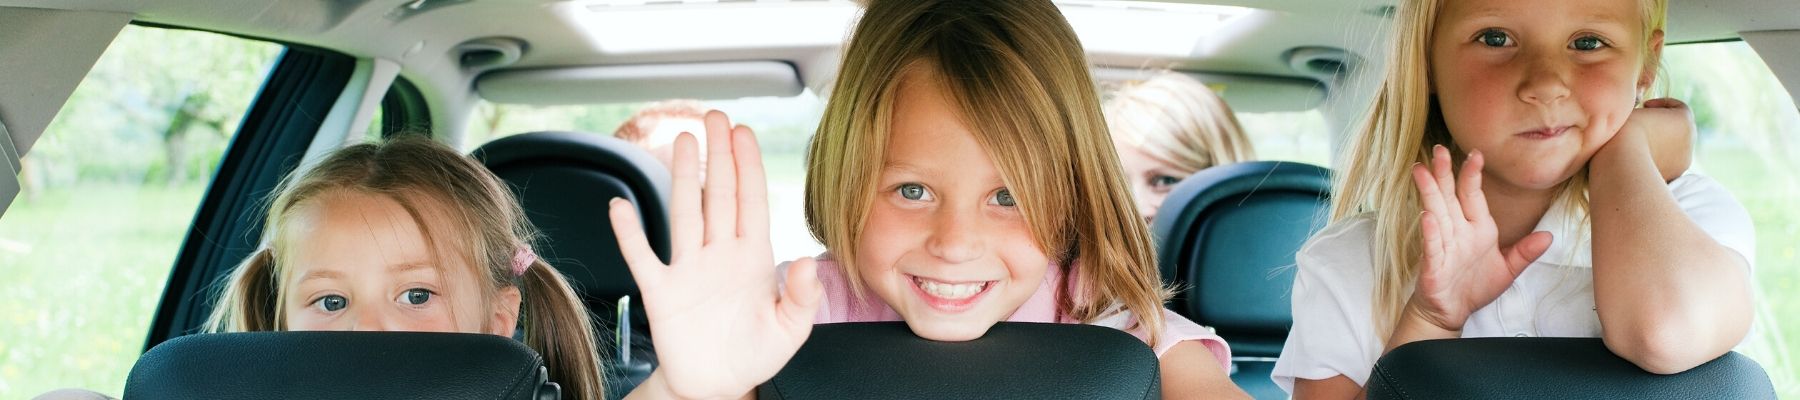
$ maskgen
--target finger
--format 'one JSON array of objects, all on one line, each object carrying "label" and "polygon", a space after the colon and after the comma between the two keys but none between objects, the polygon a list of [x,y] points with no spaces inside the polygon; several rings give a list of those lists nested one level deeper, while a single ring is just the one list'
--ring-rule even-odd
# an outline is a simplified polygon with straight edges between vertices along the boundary
[{"label": "finger", "polygon": [[755,240],[759,243],[766,243],[769,233],[769,208],[767,184],[757,139],[750,128],[740,125],[732,131],[733,148],[738,178],[738,236]]},{"label": "finger", "polygon": [[785,325],[791,329],[808,330],[815,320],[823,293],[816,270],[817,264],[814,259],[807,257],[795,261],[789,265],[783,291],[777,304],[778,314]]},{"label": "finger", "polygon": [[1438,219],[1429,210],[1420,214],[1420,229],[1422,237],[1423,255],[1423,262],[1421,267],[1435,267],[1444,260],[1444,254],[1443,239],[1440,228],[1437,223]]},{"label": "finger", "polygon": [[1448,222],[1443,220],[1446,211],[1444,204],[1446,200],[1437,185],[1437,181],[1423,164],[1415,163],[1412,168],[1413,179],[1419,192],[1421,208],[1437,220],[1438,226],[1443,227]]},{"label": "finger", "polygon": [[705,214],[705,243],[712,243],[721,239],[735,237],[738,231],[736,214],[737,180],[735,170],[737,165],[733,158],[731,126],[728,117],[723,113],[713,109],[705,115],[707,157],[705,189],[703,193]]},{"label": "finger", "polygon": [[1487,206],[1484,193],[1481,186],[1482,172],[1485,165],[1485,160],[1480,150],[1472,151],[1463,165],[1458,189],[1459,197],[1465,218],[1469,221],[1484,221],[1491,218]]},{"label": "finger", "polygon": [[676,137],[675,147],[671,201],[671,265],[698,251],[701,247],[705,226],[700,201],[700,183],[698,174],[697,145],[696,140],[691,133],[684,132]]},{"label": "finger", "polygon": [[[1432,163],[1433,175],[1437,181],[1437,186],[1445,198],[1444,204],[1445,208],[1443,217],[1455,221],[1465,221],[1464,214],[1456,197],[1455,177],[1453,167],[1453,160],[1447,147],[1440,145],[1434,146]],[[1446,225],[1445,228],[1452,230],[1455,235],[1456,225]]]},{"label": "finger", "polygon": [[609,203],[609,217],[622,254],[634,279],[641,290],[650,290],[660,282],[665,266],[650,247],[638,217],[638,210],[628,201],[615,197]]},{"label": "finger", "polygon": [[1538,231],[1530,234],[1503,251],[1508,268],[1514,277],[1520,276],[1525,268],[1545,253],[1553,240],[1552,234],[1546,231]]}]

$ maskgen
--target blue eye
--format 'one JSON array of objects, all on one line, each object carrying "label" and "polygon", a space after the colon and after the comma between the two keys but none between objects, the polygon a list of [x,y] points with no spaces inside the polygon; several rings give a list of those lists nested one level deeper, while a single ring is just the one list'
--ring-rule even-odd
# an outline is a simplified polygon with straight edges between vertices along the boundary
[{"label": "blue eye", "polygon": [[1570,45],[1570,47],[1575,50],[1582,51],[1591,51],[1598,50],[1608,46],[1605,42],[1599,38],[1592,36],[1585,36],[1575,39]]},{"label": "blue eye", "polygon": [[1016,206],[1016,201],[1008,189],[1001,189],[995,193],[992,204],[999,205],[1005,207],[1012,207]]},{"label": "blue eye", "polygon": [[347,307],[347,299],[338,295],[327,295],[314,300],[313,304],[328,312],[334,312],[339,311]]},{"label": "blue eye", "polygon": [[1164,188],[1174,186],[1180,182],[1181,178],[1165,175],[1158,175],[1151,178],[1150,183],[1152,187],[1159,188]]},{"label": "blue eye", "polygon": [[416,288],[403,292],[399,300],[402,304],[417,305],[422,305],[429,301],[434,294],[431,290]]},{"label": "blue eye", "polygon": [[1502,31],[1494,29],[1488,29],[1477,34],[1476,39],[1479,42],[1490,47],[1505,47],[1512,44],[1513,40],[1509,35]]},{"label": "blue eye", "polygon": [[913,183],[908,183],[900,185],[896,190],[905,199],[917,201],[925,199],[927,193],[924,187],[921,185]]}]

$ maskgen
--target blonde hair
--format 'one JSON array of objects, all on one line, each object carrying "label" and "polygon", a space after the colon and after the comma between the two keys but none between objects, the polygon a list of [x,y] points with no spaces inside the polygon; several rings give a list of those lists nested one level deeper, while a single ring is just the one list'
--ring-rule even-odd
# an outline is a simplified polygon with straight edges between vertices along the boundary
[{"label": "blonde hair", "polygon": [[[1371,256],[1376,279],[1373,302],[1373,321],[1384,342],[1398,320],[1419,272],[1416,262],[1422,251],[1418,217],[1422,209],[1410,172],[1411,164],[1429,162],[1432,145],[1444,145],[1455,154],[1463,154],[1451,137],[1430,86],[1429,50],[1442,0],[1406,0],[1395,15],[1394,43],[1384,76],[1363,126],[1339,157],[1340,165],[1334,179],[1330,220],[1334,224],[1367,214],[1372,216],[1375,223]],[[1656,68],[1659,53],[1650,47],[1650,34],[1664,29],[1667,0],[1642,0],[1645,68]],[[1563,184],[1558,198],[1573,210],[1587,210],[1585,169]]]},{"label": "blonde hair", "polygon": [[1103,107],[1110,132],[1114,137],[1140,149],[1157,159],[1180,168],[1182,174],[1190,174],[1212,166],[1249,161],[1255,157],[1251,144],[1231,109],[1220,97],[1198,80],[1180,72],[1162,71],[1145,80],[1123,83],[1108,92]]},{"label": "blonde hair", "polygon": [[1041,249],[1070,277],[1056,295],[1058,314],[1087,323],[1125,308],[1156,338],[1162,326],[1162,306],[1170,292],[1161,284],[1147,228],[1135,208],[1105,126],[1083,52],[1072,29],[1050,1],[930,1],[875,0],[865,9],[843,56],[841,69],[807,157],[806,216],[812,235],[833,252],[857,294],[864,293],[854,255],[869,209],[890,131],[896,94],[909,70],[930,68],[943,77],[940,83],[984,150],[994,159]]},{"label": "blonde hair", "polygon": [[[522,299],[519,322],[523,327],[525,344],[542,354],[552,379],[563,386],[567,399],[598,399],[604,395],[598,347],[586,307],[560,272],[540,259],[532,263],[521,277],[511,274],[516,251],[529,248],[536,235],[510,191],[480,164],[425,136],[408,134],[384,143],[359,144],[338,150],[310,169],[287,176],[277,188],[264,223],[261,246],[231,273],[206,326],[209,332],[279,331],[287,329],[282,304],[285,289],[279,284],[286,271],[285,222],[310,201],[333,192],[347,191],[384,196],[399,203],[419,226],[436,256],[464,258],[488,284],[481,285],[483,304],[492,304],[501,288],[519,287]],[[427,222],[426,214],[433,221],[443,221],[444,228]]]}]

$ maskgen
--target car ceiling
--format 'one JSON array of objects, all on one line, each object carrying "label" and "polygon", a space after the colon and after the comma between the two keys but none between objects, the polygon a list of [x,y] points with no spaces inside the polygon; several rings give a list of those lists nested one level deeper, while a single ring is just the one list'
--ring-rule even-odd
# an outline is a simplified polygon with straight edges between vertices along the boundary
[{"label": "car ceiling", "polygon": [[[429,97],[456,103],[449,108],[467,107],[479,71],[460,66],[458,44],[482,38],[511,38],[523,43],[522,56],[505,68],[520,69],[605,65],[771,60],[793,64],[802,84],[820,93],[834,72],[843,35],[818,34],[821,38],[789,43],[704,46],[672,50],[610,51],[610,37],[597,37],[591,12],[606,9],[704,9],[757,6],[746,0],[722,0],[709,4],[686,4],[680,0],[652,0],[634,5],[614,5],[624,0],[0,0],[0,5],[128,13],[141,23],[198,29],[325,48],[360,57],[397,61],[406,77],[419,85]],[[1154,54],[1098,48],[1078,23],[1074,23],[1089,46],[1090,61],[1097,66],[1117,69],[1170,68],[1197,72],[1314,79],[1330,85],[1333,77],[1292,61],[1289,56],[1305,48],[1342,51],[1344,62],[1355,63],[1385,42],[1380,37],[1397,0],[1206,0],[1120,3],[1088,2],[1087,7],[1191,6],[1196,4],[1247,7],[1255,10],[1200,37],[1189,50]],[[1669,43],[1735,40],[1741,32],[1800,28],[1800,8],[1791,0],[1672,0]],[[754,12],[744,12],[745,17],[706,26],[673,26],[641,32],[613,32],[621,41],[696,32],[728,34],[768,28],[768,20],[759,25]],[[1145,27],[1144,31],[1123,33],[1151,39],[1169,33]],[[842,0],[789,0],[785,6],[802,6]],[[1063,4],[1065,11],[1077,22],[1070,9],[1084,4]]]}]

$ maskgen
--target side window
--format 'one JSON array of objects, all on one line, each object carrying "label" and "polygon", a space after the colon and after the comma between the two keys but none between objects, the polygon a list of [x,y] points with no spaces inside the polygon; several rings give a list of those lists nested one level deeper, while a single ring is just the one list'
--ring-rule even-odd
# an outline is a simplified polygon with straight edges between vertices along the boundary
[{"label": "side window", "polygon": [[0,398],[27,398],[56,388],[79,387],[120,396],[126,376],[143,349],[149,325],[186,232],[223,153],[282,46],[205,32],[127,26],[105,52],[23,160],[20,195],[0,219]]},{"label": "side window", "polygon": [[1800,355],[1800,344],[1793,341],[1800,336],[1800,282],[1800,210],[1794,207],[1800,203],[1800,112],[1779,81],[1748,45],[1741,42],[1674,45],[1665,48],[1662,79],[1667,95],[1689,103],[1698,127],[1693,169],[1722,183],[1749,212],[1756,229],[1755,279],[1758,285],[1756,327],[1750,342],[1738,349],[1758,361],[1768,372],[1783,399],[1800,397],[1800,371],[1794,363]]}]

